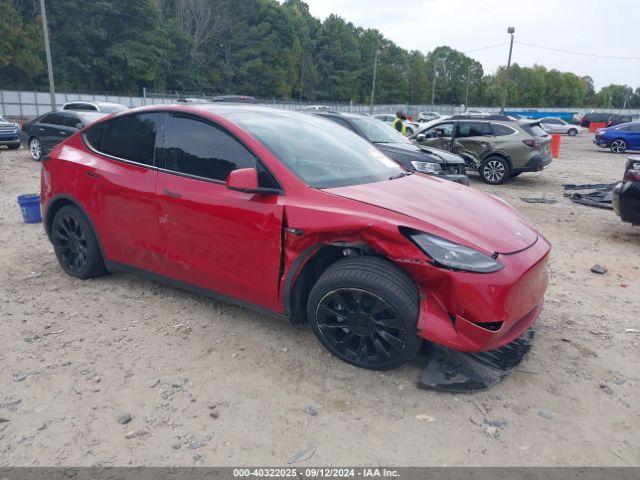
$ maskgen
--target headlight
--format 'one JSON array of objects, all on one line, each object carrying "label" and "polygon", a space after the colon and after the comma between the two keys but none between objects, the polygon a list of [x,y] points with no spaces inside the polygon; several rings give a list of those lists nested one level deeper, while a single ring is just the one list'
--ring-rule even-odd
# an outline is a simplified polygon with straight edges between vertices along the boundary
[{"label": "headlight", "polygon": [[411,163],[414,169],[419,172],[426,173],[441,173],[442,169],[441,165],[437,163],[417,161],[412,161]]},{"label": "headlight", "polygon": [[498,271],[505,266],[493,258],[471,248],[451,242],[439,237],[419,232],[409,233],[410,237],[423,252],[433,260],[436,265],[453,269],[458,270],[481,273],[490,273]]}]

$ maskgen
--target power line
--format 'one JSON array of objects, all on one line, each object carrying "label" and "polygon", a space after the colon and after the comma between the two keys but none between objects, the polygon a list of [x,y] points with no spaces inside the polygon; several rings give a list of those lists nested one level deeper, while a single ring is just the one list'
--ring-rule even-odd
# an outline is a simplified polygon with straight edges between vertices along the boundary
[{"label": "power line", "polygon": [[104,6],[99,3],[95,3],[91,6],[97,7],[103,10],[103,11],[107,11],[113,13],[114,13],[125,16],[143,21],[147,21],[149,19],[147,18],[143,18],[138,16],[132,15],[128,13],[120,11]]},{"label": "power line", "polygon": [[468,50],[462,51],[462,53],[469,53],[484,50],[498,47],[503,46],[509,43],[510,42],[502,42],[500,43],[486,46],[472,49]]},{"label": "power line", "polygon": [[515,43],[526,46],[545,50],[552,51],[569,54],[591,57],[598,58],[608,59],[623,60],[640,60],[640,57],[613,56],[594,54],[583,52],[579,52],[568,50],[549,47],[538,45],[517,41]]}]

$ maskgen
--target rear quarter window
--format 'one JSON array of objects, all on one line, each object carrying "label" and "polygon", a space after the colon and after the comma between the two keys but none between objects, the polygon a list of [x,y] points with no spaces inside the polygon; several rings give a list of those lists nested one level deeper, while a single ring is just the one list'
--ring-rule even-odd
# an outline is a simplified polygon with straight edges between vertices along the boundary
[{"label": "rear quarter window", "polygon": [[522,129],[526,132],[533,136],[540,137],[547,137],[548,133],[538,124],[529,124],[527,125],[522,125]]},{"label": "rear quarter window", "polygon": [[508,126],[500,124],[492,124],[494,135],[498,136],[502,136],[511,135],[515,133],[517,133],[516,130]]}]

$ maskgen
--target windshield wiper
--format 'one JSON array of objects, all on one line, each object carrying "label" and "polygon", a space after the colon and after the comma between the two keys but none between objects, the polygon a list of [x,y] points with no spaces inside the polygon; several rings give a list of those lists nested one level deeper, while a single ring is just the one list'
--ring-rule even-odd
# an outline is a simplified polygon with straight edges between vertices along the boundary
[{"label": "windshield wiper", "polygon": [[402,172],[400,173],[392,176],[387,179],[389,180],[393,180],[398,179],[403,177],[408,176],[412,174],[411,172]]}]

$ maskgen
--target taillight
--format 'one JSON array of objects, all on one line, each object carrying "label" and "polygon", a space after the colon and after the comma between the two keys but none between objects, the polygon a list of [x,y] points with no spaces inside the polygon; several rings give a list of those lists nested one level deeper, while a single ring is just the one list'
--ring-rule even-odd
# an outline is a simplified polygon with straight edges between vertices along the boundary
[{"label": "taillight", "polygon": [[541,146],[541,142],[536,138],[532,139],[523,140],[523,144],[524,143],[530,147],[533,148],[538,148]]}]

